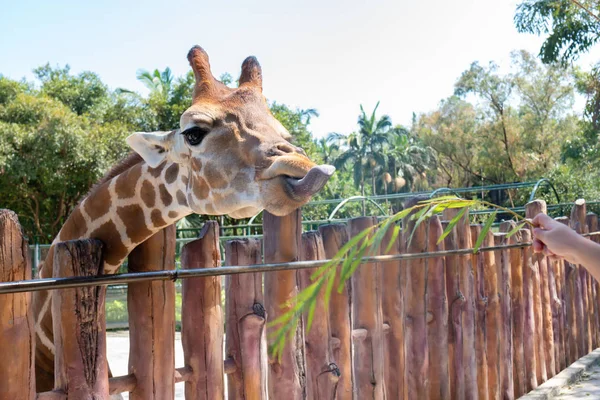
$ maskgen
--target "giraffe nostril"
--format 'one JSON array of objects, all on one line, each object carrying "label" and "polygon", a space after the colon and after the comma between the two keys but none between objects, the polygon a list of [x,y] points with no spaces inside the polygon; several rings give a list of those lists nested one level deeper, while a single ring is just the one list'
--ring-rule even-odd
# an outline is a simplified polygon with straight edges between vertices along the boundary
[{"label": "giraffe nostril", "polygon": [[298,153],[303,155],[306,156],[306,155],[305,151],[301,148],[288,143],[279,143],[281,144],[277,144],[275,148],[280,152],[284,154],[294,153]]}]

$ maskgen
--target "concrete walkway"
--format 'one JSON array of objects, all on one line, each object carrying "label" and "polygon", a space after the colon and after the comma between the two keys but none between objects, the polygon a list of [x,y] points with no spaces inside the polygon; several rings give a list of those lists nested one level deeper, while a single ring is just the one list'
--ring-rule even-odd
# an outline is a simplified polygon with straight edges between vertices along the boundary
[{"label": "concrete walkway", "polygon": [[[129,340],[128,331],[123,332],[107,332],[107,356],[113,376],[120,376],[128,374]],[[176,367],[183,367],[183,353],[180,334],[176,332],[175,341],[175,363]],[[184,400],[184,383],[182,382],[175,385],[175,399],[180,400]],[[123,398],[128,400],[128,393],[123,393]]]},{"label": "concrete walkway", "polygon": [[586,399],[600,399],[600,364],[596,364],[587,371],[582,374],[581,380],[562,389],[559,395],[555,399],[565,400]]}]

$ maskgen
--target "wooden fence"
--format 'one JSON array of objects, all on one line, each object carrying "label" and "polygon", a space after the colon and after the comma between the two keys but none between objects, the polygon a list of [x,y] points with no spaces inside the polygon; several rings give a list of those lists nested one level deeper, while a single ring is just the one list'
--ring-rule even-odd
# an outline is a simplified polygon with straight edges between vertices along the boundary
[{"label": "wooden fence", "polygon": [[[54,291],[52,304],[56,350],[55,391],[35,394],[34,382],[32,317],[29,310],[31,293],[0,294],[0,398],[93,399],[127,391],[132,399],[173,399],[175,382],[185,381],[185,399],[223,399],[226,391],[229,399],[513,399],[531,390],[600,344],[599,285],[583,267],[533,254],[530,246],[478,253],[367,264],[359,268],[342,292],[333,291],[328,315],[319,306],[309,333],[301,320],[279,359],[270,358],[267,352],[268,322],[287,310],[281,306],[310,283],[311,269],[229,275],[225,282],[226,304],[221,305],[221,280],[218,276],[189,278],[183,283],[182,336],[185,366],[174,368],[175,298],[174,282],[162,281],[129,283],[128,296],[130,339],[129,375],[109,378],[107,361],[104,310],[105,287],[84,287]],[[224,248],[228,266],[331,258],[349,238],[377,222],[373,217],[354,218],[346,225],[324,225],[317,231],[301,233],[300,211],[284,217],[264,216],[264,243],[254,238],[229,241]],[[409,247],[406,240],[415,223],[405,220],[402,234],[387,254],[418,253],[470,248],[482,226],[470,224],[466,214],[446,239],[437,244],[444,227],[456,214],[448,209],[441,218],[436,216],[417,227]],[[7,281],[30,279],[26,247],[16,216],[11,211],[0,212],[0,280]],[[57,245],[54,276],[89,276],[101,273],[101,242],[86,239]],[[129,257],[129,267],[132,272],[174,269],[174,227],[168,227],[137,248]],[[217,223],[207,223],[197,239],[183,247],[182,268],[212,268],[220,265]],[[584,200],[578,200],[570,216],[558,219],[581,233],[598,231],[598,217],[587,213]],[[531,241],[531,232],[525,229],[507,240],[505,232],[511,230],[514,223],[504,222],[497,233],[488,232],[483,247]],[[538,200],[527,205],[527,218],[546,210],[544,202]]]}]

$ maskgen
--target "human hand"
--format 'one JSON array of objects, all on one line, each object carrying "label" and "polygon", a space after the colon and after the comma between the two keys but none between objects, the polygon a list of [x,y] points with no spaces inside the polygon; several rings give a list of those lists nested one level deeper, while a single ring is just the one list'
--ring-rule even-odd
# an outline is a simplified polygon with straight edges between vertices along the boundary
[{"label": "human hand", "polygon": [[550,257],[558,257],[563,258],[572,263],[579,264],[577,254],[584,238],[569,227],[559,222],[544,214],[538,214],[533,220],[534,227],[533,234],[534,238],[533,243],[533,250],[538,253],[542,253]]}]

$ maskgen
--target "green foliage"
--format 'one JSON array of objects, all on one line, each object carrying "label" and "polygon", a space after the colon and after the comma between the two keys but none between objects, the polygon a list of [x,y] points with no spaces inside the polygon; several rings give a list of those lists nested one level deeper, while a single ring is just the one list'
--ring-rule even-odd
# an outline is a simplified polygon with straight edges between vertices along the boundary
[{"label": "green foliage", "polygon": [[347,135],[332,133],[320,142],[323,154],[334,163],[341,173],[350,173],[354,182],[355,187],[360,190],[360,194],[364,196],[369,186],[373,195],[394,193],[428,186],[417,187],[418,183],[427,182],[426,170],[435,164],[436,155],[431,147],[425,146],[408,130],[401,126],[393,126],[391,119],[387,115],[377,118],[378,102],[371,114],[367,114],[361,105],[358,121],[358,131]]},{"label": "green foliage", "polygon": [[[425,143],[437,151],[440,181],[436,184],[447,186],[463,186],[520,181],[539,178],[547,175],[560,164],[561,145],[577,136],[578,129],[577,118],[570,113],[574,99],[571,69],[556,64],[542,65],[526,52],[522,51],[512,54],[512,72],[500,75],[497,65],[491,63],[486,67],[474,62],[461,76],[455,86],[455,95],[441,102],[439,110],[420,116],[415,128],[416,133]],[[476,100],[475,104],[467,102],[467,98]]]},{"label": "green foliage", "polygon": [[598,15],[598,1],[578,0],[581,7],[572,0],[524,0],[518,5],[514,20],[518,31],[545,36],[545,40],[540,50],[539,55],[544,64],[558,61],[567,62],[575,59],[581,54],[589,50],[600,38],[600,25],[597,18],[593,17],[590,13]]},{"label": "green foliage", "polygon": [[83,72],[76,76],[71,75],[69,66],[62,68],[53,68],[48,64],[34,70],[34,74],[41,83],[41,94],[58,100],[64,104],[77,114],[81,115],[89,111],[100,103],[105,100],[108,90],[106,86],[101,81],[97,74],[90,72]]},{"label": "green foliage", "polygon": [[105,309],[106,315],[106,320],[110,322],[120,322],[128,320],[128,314],[127,305],[126,301],[117,300],[113,300],[106,303]]},{"label": "green foliage", "polygon": [[122,143],[125,132],[113,124],[99,126],[76,114],[61,101],[34,92],[17,94],[10,102],[0,106],[0,186],[0,203],[18,213],[28,235],[44,235],[46,241],[57,233],[68,214],[90,187],[109,166],[123,155],[122,146],[117,147],[116,142]]}]

